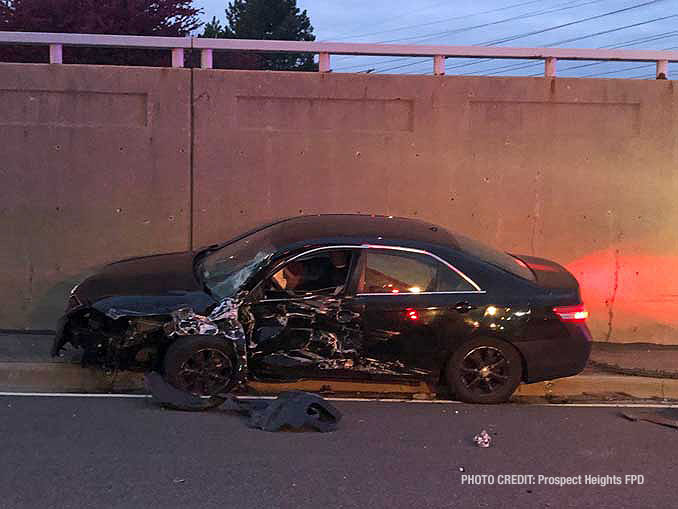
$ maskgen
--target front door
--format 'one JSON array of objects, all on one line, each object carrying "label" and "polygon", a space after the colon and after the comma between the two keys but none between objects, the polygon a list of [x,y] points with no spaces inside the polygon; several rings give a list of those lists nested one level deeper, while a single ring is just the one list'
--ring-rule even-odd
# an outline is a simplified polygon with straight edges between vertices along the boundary
[{"label": "front door", "polygon": [[265,280],[254,293],[257,298],[250,306],[251,319],[248,325],[249,349],[249,370],[259,379],[294,380],[304,378],[348,378],[359,363],[362,336],[360,309],[355,306],[349,290],[352,274],[358,258],[356,250],[349,248],[322,248],[292,259],[270,277]]}]

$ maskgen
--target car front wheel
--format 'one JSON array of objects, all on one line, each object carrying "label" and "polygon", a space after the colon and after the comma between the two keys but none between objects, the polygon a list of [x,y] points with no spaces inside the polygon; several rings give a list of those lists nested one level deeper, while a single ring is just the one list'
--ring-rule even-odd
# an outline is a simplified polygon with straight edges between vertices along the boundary
[{"label": "car front wheel", "polygon": [[216,336],[188,336],[177,339],[168,349],[164,359],[164,376],[166,381],[174,387],[195,396],[203,398],[205,408],[218,406],[224,402],[224,398],[220,396],[229,392],[235,386],[235,357],[232,346],[227,344],[223,338]]},{"label": "car front wheel", "polygon": [[447,381],[450,389],[459,400],[470,403],[492,404],[505,402],[509,399],[521,381],[522,375],[522,363],[520,355],[514,347],[508,343],[488,336],[487,338],[477,338],[459,347],[452,356],[447,366],[446,373]]}]

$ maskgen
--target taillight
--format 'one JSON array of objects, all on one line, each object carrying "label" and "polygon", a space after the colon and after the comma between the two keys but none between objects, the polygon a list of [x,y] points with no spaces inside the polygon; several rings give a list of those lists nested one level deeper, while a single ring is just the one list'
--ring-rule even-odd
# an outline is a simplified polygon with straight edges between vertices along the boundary
[{"label": "taillight", "polygon": [[583,304],[573,306],[564,306],[554,307],[553,310],[560,319],[560,320],[564,322],[577,323],[582,323],[588,318],[589,314],[585,308]]},{"label": "taillight", "polygon": [[526,269],[529,269],[528,265],[520,259],[514,256],[513,257],[514,261],[520,266]]}]

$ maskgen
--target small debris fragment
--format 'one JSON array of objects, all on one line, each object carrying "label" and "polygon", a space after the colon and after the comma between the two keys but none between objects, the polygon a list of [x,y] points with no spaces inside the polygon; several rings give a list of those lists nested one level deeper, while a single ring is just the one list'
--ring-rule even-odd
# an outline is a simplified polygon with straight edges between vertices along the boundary
[{"label": "small debris fragment", "polygon": [[473,441],[477,446],[482,448],[486,448],[490,447],[491,439],[490,435],[488,434],[486,430],[482,430],[479,434],[475,435]]},{"label": "small debris fragment", "polygon": [[184,483],[185,481],[185,479],[181,478],[176,478],[172,481],[176,484]]}]

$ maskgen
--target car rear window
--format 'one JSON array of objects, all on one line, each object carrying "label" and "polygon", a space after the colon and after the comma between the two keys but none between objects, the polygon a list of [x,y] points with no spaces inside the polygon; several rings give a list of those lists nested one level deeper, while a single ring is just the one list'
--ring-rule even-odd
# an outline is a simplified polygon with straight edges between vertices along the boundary
[{"label": "car rear window", "polygon": [[455,234],[455,238],[461,250],[488,263],[498,267],[519,277],[532,281],[536,281],[535,275],[522,261],[507,253],[495,249],[482,243],[459,234]]}]

